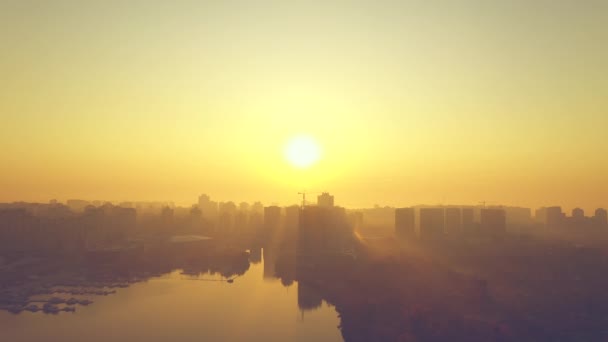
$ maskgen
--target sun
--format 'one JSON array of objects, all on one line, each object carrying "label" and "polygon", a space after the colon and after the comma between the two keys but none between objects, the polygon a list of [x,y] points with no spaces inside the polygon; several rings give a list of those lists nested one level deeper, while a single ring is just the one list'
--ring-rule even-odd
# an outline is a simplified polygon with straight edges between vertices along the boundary
[{"label": "sun", "polygon": [[291,138],[286,144],[284,152],[285,157],[288,162],[295,167],[300,168],[307,168],[317,163],[321,157],[321,148],[317,142],[313,137],[306,135],[301,135]]}]

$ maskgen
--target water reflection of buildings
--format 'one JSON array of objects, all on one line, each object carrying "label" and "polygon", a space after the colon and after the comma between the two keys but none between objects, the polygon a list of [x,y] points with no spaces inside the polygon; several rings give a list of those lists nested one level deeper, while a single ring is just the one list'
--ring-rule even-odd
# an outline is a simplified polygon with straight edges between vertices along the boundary
[{"label": "water reflection of buildings", "polygon": [[259,247],[252,247],[250,250],[250,257],[249,259],[251,263],[255,264],[259,264],[262,260],[262,248],[258,246]]},{"label": "water reflection of buildings", "polygon": [[276,272],[276,264],[278,256],[278,249],[274,248],[263,248],[263,264],[264,268],[263,271],[263,275],[264,279],[269,280],[277,279]]},{"label": "water reflection of buildings", "polygon": [[298,297],[297,295],[299,309],[303,311],[310,311],[315,310],[321,307],[323,302],[322,295],[316,290],[305,282],[300,281],[297,286],[298,286]]},{"label": "water reflection of buildings", "polygon": [[[354,261],[354,223],[358,222],[357,217],[349,216],[344,208],[335,206],[334,197],[326,192],[319,196],[317,205],[309,205],[304,207],[294,206],[283,208],[272,206],[264,208],[264,222],[260,237],[263,247],[263,279],[280,279],[284,286],[289,287],[297,281],[298,291],[298,306],[303,311],[314,310],[322,306],[323,298],[316,284],[317,278],[337,270],[344,265],[343,260]],[[250,257],[252,262],[259,260],[260,248],[253,248]]]}]

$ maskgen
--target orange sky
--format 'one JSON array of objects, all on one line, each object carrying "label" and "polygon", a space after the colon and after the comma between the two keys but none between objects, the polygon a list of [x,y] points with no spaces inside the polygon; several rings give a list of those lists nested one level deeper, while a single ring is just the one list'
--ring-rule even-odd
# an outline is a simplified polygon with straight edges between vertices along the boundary
[{"label": "orange sky", "polygon": [[[3,1],[0,5],[2,55],[0,59],[0,201],[82,198],[116,200],[172,200],[181,204],[193,203],[202,191],[220,200],[296,203],[300,189],[332,191],[340,204],[355,206],[451,203],[474,204],[479,202],[531,206],[561,204],[567,209],[578,205],[588,210],[608,205],[608,101],[608,3],[601,1],[525,1],[493,2],[468,0],[452,4],[429,1],[328,2],[311,0],[297,5],[283,1],[159,2]],[[323,150],[322,161],[308,170],[297,170],[282,155],[286,141],[299,134],[313,135]]]}]

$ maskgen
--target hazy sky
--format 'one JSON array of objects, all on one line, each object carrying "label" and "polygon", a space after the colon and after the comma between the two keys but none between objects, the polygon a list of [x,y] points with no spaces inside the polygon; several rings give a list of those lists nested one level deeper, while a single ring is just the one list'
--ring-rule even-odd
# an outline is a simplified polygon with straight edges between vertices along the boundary
[{"label": "hazy sky", "polygon": [[[340,204],[351,206],[486,202],[538,206],[557,203],[567,208],[579,205],[589,210],[608,205],[608,1],[481,1],[81,1],[0,1],[0,201],[47,201],[52,198],[171,200],[184,204],[194,202],[203,191],[220,200],[256,200],[286,204],[298,202],[298,190],[334,192]],[[286,141],[301,132],[315,136],[323,148],[323,160],[310,170],[295,170],[281,155]]]}]

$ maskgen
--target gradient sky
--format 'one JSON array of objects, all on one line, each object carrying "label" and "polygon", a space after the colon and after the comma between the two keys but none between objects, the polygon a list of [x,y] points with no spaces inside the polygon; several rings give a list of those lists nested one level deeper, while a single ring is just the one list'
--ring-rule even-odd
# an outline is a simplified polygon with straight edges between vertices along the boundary
[{"label": "gradient sky", "polygon": [[[334,192],[340,204],[354,206],[487,202],[531,206],[560,204],[567,208],[608,206],[608,1],[428,1],[26,1],[0,0],[0,201],[43,201],[73,198],[120,200],[173,200],[182,204],[193,203],[202,191],[219,200],[259,200],[287,204],[298,202],[298,190]],[[302,132],[316,137],[323,149],[323,161],[309,170],[294,170],[281,156],[286,140]]]}]

